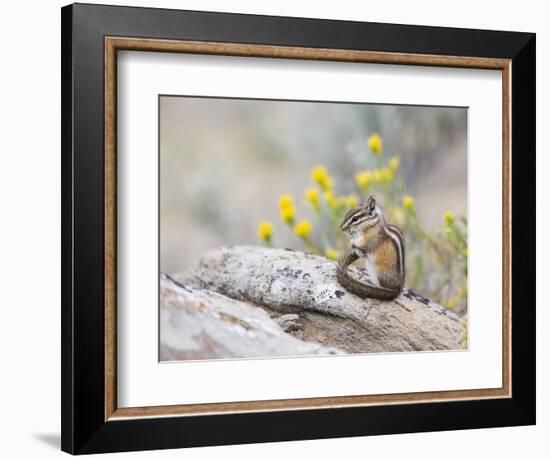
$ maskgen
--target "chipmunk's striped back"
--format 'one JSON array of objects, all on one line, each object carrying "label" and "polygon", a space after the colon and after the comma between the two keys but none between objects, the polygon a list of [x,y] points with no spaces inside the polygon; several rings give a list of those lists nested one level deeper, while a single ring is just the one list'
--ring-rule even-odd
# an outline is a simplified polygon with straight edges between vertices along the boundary
[{"label": "chipmunk's striped back", "polygon": [[390,224],[385,224],[384,229],[388,235],[392,238],[392,240],[395,244],[398,253],[399,263],[399,272],[403,284],[405,279],[405,246],[404,239],[403,235],[401,231],[397,226]]}]

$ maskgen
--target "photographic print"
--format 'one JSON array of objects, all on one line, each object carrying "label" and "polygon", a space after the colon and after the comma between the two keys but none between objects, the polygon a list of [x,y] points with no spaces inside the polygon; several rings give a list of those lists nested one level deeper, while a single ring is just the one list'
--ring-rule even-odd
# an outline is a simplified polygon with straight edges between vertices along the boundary
[{"label": "photographic print", "polygon": [[160,361],[171,361],[312,356],[375,353],[464,350],[468,349],[468,281],[467,108],[459,107],[390,105],[339,102],[249,99],[159,95],[159,267]]}]

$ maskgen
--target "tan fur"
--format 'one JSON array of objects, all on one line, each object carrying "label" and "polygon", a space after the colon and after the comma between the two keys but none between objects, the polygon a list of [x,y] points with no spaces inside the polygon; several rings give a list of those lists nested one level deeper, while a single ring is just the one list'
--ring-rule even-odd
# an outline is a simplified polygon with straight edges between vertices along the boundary
[{"label": "tan fur", "polygon": [[356,248],[362,251],[372,251],[378,243],[381,235],[379,227],[375,226],[366,229],[352,239],[350,245],[352,248]]},{"label": "tan fur", "polygon": [[393,271],[398,274],[398,254],[396,248],[395,243],[388,239],[384,239],[377,247],[374,251],[375,264],[377,272],[389,271]]}]

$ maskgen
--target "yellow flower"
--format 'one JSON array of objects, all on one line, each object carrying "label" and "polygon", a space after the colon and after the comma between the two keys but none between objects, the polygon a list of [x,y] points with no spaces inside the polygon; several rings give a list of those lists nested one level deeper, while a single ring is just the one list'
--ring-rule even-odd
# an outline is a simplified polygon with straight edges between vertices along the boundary
[{"label": "yellow flower", "polygon": [[414,198],[410,196],[405,196],[403,199],[403,203],[404,207],[408,209],[412,209],[414,206]]},{"label": "yellow flower", "polygon": [[334,195],[333,191],[329,190],[324,193],[324,198],[329,207],[333,209],[337,208],[338,204],[336,197]]},{"label": "yellow flower", "polygon": [[329,259],[333,260],[337,260],[339,258],[340,254],[337,250],[329,248],[325,252],[325,256]]},{"label": "yellow flower", "polygon": [[354,195],[350,195],[346,197],[345,198],[345,205],[350,208],[356,207],[358,204],[358,200]]},{"label": "yellow flower", "polygon": [[280,196],[279,201],[279,206],[281,210],[285,208],[288,208],[293,207],[293,196],[289,194],[285,194]]},{"label": "yellow flower", "polygon": [[378,156],[382,153],[383,145],[382,139],[379,134],[375,133],[368,138],[367,142],[368,146],[373,153]]},{"label": "yellow flower", "polygon": [[326,191],[332,188],[332,180],[328,174],[327,169],[323,166],[318,166],[311,170],[311,176],[312,180],[320,186],[323,191]]},{"label": "yellow flower", "polygon": [[400,163],[400,157],[398,156],[394,156],[390,159],[389,163],[389,167],[394,171],[399,167]]},{"label": "yellow flower", "polygon": [[468,248],[465,248],[463,253],[466,258],[468,257]]},{"label": "yellow flower", "polygon": [[312,205],[312,207],[316,210],[320,209],[319,208],[319,194],[318,189],[314,188],[310,188],[308,189],[307,189],[305,194],[307,202]]},{"label": "yellow flower", "polygon": [[359,173],[355,176],[355,180],[357,184],[360,189],[364,189],[368,187],[372,180],[372,173],[368,170],[366,170]]},{"label": "yellow flower", "polygon": [[446,211],[443,216],[443,219],[445,223],[449,224],[455,221],[455,215],[450,211]]},{"label": "yellow flower", "polygon": [[290,206],[291,207],[284,207],[280,209],[280,214],[281,220],[285,223],[293,223],[295,218],[296,212],[294,207]]},{"label": "yellow flower", "polygon": [[389,168],[384,168],[380,171],[381,175],[381,180],[387,183],[391,182],[392,181],[394,176],[394,172],[393,169]]},{"label": "yellow flower", "polygon": [[375,169],[373,172],[373,181],[376,183],[380,183],[383,179],[383,175],[381,170],[379,169]]},{"label": "yellow flower", "polygon": [[267,221],[262,221],[258,226],[258,238],[266,242],[269,242],[272,236],[273,230],[273,226],[271,222]]},{"label": "yellow flower", "polygon": [[312,227],[311,223],[307,220],[301,220],[294,228],[294,232],[299,236],[303,238],[308,238],[311,233],[312,229]]}]

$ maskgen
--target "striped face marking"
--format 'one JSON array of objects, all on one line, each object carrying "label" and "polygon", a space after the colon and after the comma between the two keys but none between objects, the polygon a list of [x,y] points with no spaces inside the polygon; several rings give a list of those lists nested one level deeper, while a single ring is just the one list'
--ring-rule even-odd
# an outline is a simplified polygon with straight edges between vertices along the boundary
[{"label": "striped face marking", "polygon": [[376,206],[376,202],[373,196],[370,196],[367,201],[358,206],[351,209],[347,212],[341,224],[340,229],[344,232],[351,235],[358,232],[366,229],[377,224],[380,218],[380,210]]}]

